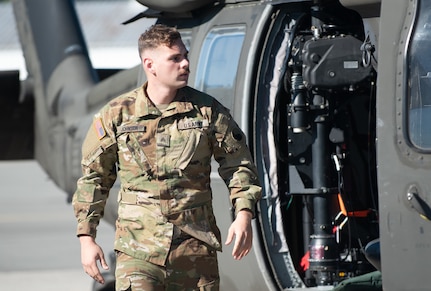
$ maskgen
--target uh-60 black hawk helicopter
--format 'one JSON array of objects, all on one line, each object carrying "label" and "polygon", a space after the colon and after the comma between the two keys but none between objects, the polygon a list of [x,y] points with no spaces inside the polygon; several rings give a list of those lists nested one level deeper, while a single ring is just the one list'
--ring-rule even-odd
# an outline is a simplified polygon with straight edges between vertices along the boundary
[{"label": "uh-60 black hawk helicopter", "polygon": [[[431,2],[423,0],[299,0],[249,1],[243,0],[207,1],[139,0],[145,7],[126,23],[152,17],[157,22],[178,27],[190,52],[191,74],[189,84],[216,97],[230,110],[248,137],[263,187],[263,197],[257,207],[257,216],[253,223],[255,238],[252,252],[241,262],[233,262],[228,251],[219,255],[222,290],[265,290],[310,289],[327,290],[347,279],[380,270],[384,290],[428,290],[431,261],[431,178],[431,56]],[[102,81],[98,80],[89,59],[72,1],[28,0],[12,0],[29,75],[35,106],[34,111],[35,157],[57,185],[71,196],[80,173],[80,148],[94,112],[110,99],[143,83],[144,79],[140,66],[120,72]],[[224,233],[232,221],[226,186],[214,173],[213,186],[215,211],[219,226]],[[116,211],[116,196],[113,189],[104,218],[113,224]],[[111,16],[106,16],[106,21],[125,21]]]}]

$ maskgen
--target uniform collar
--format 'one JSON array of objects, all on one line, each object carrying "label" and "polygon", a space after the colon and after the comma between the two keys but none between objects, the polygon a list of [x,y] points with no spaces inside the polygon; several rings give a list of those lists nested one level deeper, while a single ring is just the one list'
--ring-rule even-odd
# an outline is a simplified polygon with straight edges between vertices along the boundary
[{"label": "uniform collar", "polygon": [[146,93],[147,83],[146,81],[143,86],[139,88],[138,87],[135,105],[136,106],[135,111],[136,116],[141,117],[141,116],[152,115],[161,115],[160,111],[157,108],[149,98]]},{"label": "uniform collar", "polygon": [[[190,94],[189,89],[187,86],[179,89],[173,101],[169,105],[166,109],[164,116],[170,116],[179,113],[184,113],[193,110],[193,104],[190,100]],[[142,87],[138,88],[135,106],[136,106],[135,111],[136,116],[157,115],[162,115],[162,114],[153,103],[150,99],[146,93],[146,89],[148,84],[146,81]]]}]

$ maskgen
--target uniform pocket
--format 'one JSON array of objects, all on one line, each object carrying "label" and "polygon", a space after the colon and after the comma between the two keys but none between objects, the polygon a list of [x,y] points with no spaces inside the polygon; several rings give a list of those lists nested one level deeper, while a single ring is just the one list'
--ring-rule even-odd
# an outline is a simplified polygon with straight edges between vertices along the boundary
[{"label": "uniform pocket", "polygon": [[210,246],[217,250],[221,250],[221,238],[219,229],[216,225],[214,216],[212,210],[212,208],[207,205],[202,205],[195,208],[185,210],[179,213],[169,216],[168,219],[170,222],[177,226],[183,231],[188,234],[204,242]]},{"label": "uniform pocket", "polygon": [[153,171],[151,164],[153,163],[152,159],[146,152],[145,154],[144,148],[147,148],[147,153],[153,153],[155,149],[154,150],[154,146],[151,146],[151,149],[146,147],[150,147],[148,139],[144,138],[142,134],[134,134],[129,134],[126,139],[126,146],[129,152],[144,173],[146,173],[151,176]]},{"label": "uniform pocket", "polygon": [[124,291],[128,291],[131,290],[131,283],[129,279],[130,278],[117,278],[116,281],[116,290]]},{"label": "uniform pocket", "polygon": [[177,159],[175,163],[174,167],[182,170],[186,169],[196,152],[199,144],[203,135],[202,129],[188,129],[186,130],[182,130],[177,133],[174,137],[171,147],[169,151],[169,156]]},{"label": "uniform pocket", "polygon": [[215,256],[215,250],[211,248],[205,243],[195,238],[191,237],[183,241],[173,248],[171,251],[170,259],[173,260],[184,257],[192,257],[196,256],[198,257]]}]

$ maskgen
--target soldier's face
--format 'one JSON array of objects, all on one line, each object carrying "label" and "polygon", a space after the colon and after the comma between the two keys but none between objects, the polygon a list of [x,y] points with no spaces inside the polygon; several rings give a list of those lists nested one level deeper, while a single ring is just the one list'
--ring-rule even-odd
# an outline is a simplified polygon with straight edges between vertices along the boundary
[{"label": "soldier's face", "polygon": [[188,52],[185,46],[181,40],[178,40],[172,47],[162,46],[158,47],[152,52],[154,53],[153,60],[153,74],[161,85],[168,87],[172,89],[177,89],[186,86],[188,81],[189,73],[189,69]]}]

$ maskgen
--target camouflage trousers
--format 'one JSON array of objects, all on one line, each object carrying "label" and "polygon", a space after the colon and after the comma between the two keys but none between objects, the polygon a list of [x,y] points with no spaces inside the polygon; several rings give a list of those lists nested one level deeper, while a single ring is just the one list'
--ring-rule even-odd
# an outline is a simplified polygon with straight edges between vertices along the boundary
[{"label": "camouflage trousers", "polygon": [[116,270],[116,291],[163,291],[167,290],[172,291],[218,291],[220,282],[218,269],[217,252],[211,249],[204,243],[191,237],[181,241],[173,242],[165,267],[159,266],[143,260],[137,259],[121,252],[117,253]]}]

